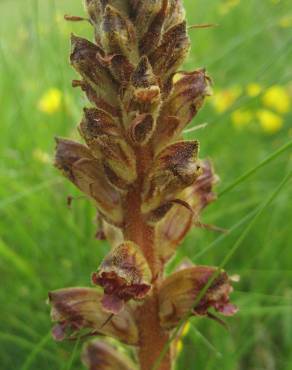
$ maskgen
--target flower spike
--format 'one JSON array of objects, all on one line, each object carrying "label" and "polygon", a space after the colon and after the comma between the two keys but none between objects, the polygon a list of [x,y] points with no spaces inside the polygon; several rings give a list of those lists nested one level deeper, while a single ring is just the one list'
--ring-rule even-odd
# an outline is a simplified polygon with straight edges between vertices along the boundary
[{"label": "flower spike", "polygon": [[95,340],[84,346],[82,360],[89,370],[113,370],[156,369],[171,370],[174,358],[168,348],[170,333],[187,314],[222,320],[214,315],[214,310],[225,316],[232,315],[238,310],[230,301],[231,279],[222,270],[200,301],[194,304],[204,286],[217,270],[216,267],[185,265],[168,277],[164,274],[165,265],[174,255],[189,230],[194,227],[216,230],[221,228],[201,223],[201,215],[206,206],[216,199],[214,188],[218,180],[210,160],[202,160],[199,156],[199,141],[183,139],[183,134],[211,93],[212,80],[204,69],[186,71],[181,69],[190,49],[190,39],[182,0],[84,0],[88,15],[84,17],[66,17],[72,21],[87,20],[95,31],[92,42],[72,34],[70,63],[80,77],[73,80],[72,86],[81,88],[88,100],[78,130],[84,143],[77,143],[67,139],[57,139],[55,166],[82,192],[93,201],[96,208],[98,228],[95,239],[108,241],[111,248],[92,278],[93,288],[72,288],[55,291],[49,294],[54,325],[53,334],[57,340],[100,335],[112,337],[126,344],[135,346],[134,351],[139,364],[135,365],[107,341]]}]

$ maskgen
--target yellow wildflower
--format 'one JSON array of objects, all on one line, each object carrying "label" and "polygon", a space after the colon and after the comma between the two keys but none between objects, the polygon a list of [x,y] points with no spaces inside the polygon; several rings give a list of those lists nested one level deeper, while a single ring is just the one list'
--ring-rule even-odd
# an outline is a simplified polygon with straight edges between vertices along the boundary
[{"label": "yellow wildflower", "polygon": [[228,110],[235,102],[240,95],[241,93],[241,88],[235,86],[235,87],[228,89],[215,93],[213,100],[213,102],[214,106],[217,111],[217,112],[222,113]]},{"label": "yellow wildflower", "polygon": [[262,99],[264,105],[275,110],[280,113],[286,113],[290,110],[291,104],[290,97],[286,89],[283,87],[279,85],[275,85],[266,90],[266,91]]},{"label": "yellow wildflower", "polygon": [[238,5],[239,5],[240,1],[241,0],[225,0],[224,2],[219,5],[219,13],[223,15],[225,15],[231,11],[232,9]]},{"label": "yellow wildflower", "polygon": [[38,109],[42,112],[48,114],[53,114],[58,111],[60,110],[62,98],[62,94],[60,90],[56,88],[51,88],[41,97],[38,103]]},{"label": "yellow wildflower", "polygon": [[183,348],[183,341],[180,339],[179,339],[176,345],[176,352],[177,356],[182,352]]},{"label": "yellow wildflower", "polygon": [[185,337],[188,333],[191,327],[191,325],[189,321],[184,325],[182,332],[182,337]]},{"label": "yellow wildflower", "polygon": [[234,127],[239,128],[241,128],[247,125],[252,122],[253,117],[253,113],[250,111],[249,110],[237,109],[231,115],[231,119],[234,126]]},{"label": "yellow wildflower", "polygon": [[176,354],[178,355],[182,352],[183,348],[183,339],[188,333],[190,329],[191,325],[189,321],[184,325],[184,326],[182,330],[180,339],[177,341],[176,346]]},{"label": "yellow wildflower", "polygon": [[273,112],[268,110],[262,109],[257,112],[257,116],[259,120],[260,125],[263,131],[268,134],[273,134],[279,131],[283,126],[283,118],[277,114]]},{"label": "yellow wildflower", "polygon": [[288,14],[290,15],[286,15],[280,18],[279,22],[279,26],[283,28],[291,28],[292,26],[292,14]]},{"label": "yellow wildflower", "polygon": [[45,164],[49,164],[53,161],[52,160],[49,154],[45,152],[38,148],[34,150],[32,154],[33,154],[33,158],[38,161]]},{"label": "yellow wildflower", "polygon": [[247,85],[246,90],[248,96],[253,97],[257,97],[262,91],[262,86],[257,83],[251,83]]}]

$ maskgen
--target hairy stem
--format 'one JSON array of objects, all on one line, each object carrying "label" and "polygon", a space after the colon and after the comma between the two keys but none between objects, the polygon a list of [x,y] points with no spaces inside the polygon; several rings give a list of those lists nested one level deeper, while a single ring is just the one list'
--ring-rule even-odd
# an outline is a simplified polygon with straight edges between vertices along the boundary
[{"label": "hairy stem", "polygon": [[[137,315],[138,325],[140,333],[139,362],[140,362],[141,370],[152,370],[153,367],[156,360],[159,356],[164,347],[168,341],[169,335],[161,329],[158,316],[158,306],[156,288],[154,288],[152,296],[146,299],[142,307],[138,310]],[[171,356],[169,350],[164,357],[158,370],[171,370]]]},{"label": "hairy stem", "polygon": [[[137,153],[139,168],[139,179],[128,194],[125,204],[126,215],[125,216],[126,222],[124,230],[124,236],[126,240],[131,240],[140,246],[152,272],[153,280],[153,287],[151,295],[144,301],[142,306],[137,310],[137,322],[140,336],[139,353],[138,353],[141,370],[151,370],[155,362],[169,338],[168,334],[162,330],[159,320],[157,291],[162,275],[162,266],[157,255],[157,250],[155,244],[154,228],[146,223],[141,212],[141,196],[143,183],[143,179],[149,167],[152,163],[152,157],[150,152],[144,150]],[[170,352],[165,356],[161,365],[160,370],[171,370],[171,359]]]}]

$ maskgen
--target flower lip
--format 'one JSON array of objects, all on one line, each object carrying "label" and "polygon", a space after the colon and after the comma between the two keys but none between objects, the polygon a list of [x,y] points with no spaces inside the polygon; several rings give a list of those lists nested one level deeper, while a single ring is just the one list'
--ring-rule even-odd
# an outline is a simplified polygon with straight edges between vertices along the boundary
[{"label": "flower lip", "polygon": [[204,315],[208,314],[208,310],[212,307],[218,312],[225,316],[231,316],[235,314],[238,310],[236,306],[230,303],[229,299],[229,295],[232,293],[233,289],[230,284],[230,280],[226,272],[222,272],[215,280],[210,287],[207,292],[205,296],[194,309],[194,313],[200,315]]},{"label": "flower lip", "polygon": [[103,287],[105,294],[110,295],[116,295],[120,298],[127,301],[132,298],[136,299],[143,298],[149,291],[151,287],[150,285],[143,283],[138,284],[133,284],[129,285],[126,280],[127,279],[122,278],[113,272],[103,272],[99,274],[95,272],[92,276],[92,280],[95,285],[99,285]]}]

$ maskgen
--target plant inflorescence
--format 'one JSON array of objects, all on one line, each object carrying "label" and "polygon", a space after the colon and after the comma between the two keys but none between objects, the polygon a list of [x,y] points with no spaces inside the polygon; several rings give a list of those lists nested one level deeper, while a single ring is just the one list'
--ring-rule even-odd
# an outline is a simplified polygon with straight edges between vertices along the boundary
[{"label": "plant inflorescence", "polygon": [[[165,276],[164,268],[191,227],[207,226],[200,223],[200,214],[207,205],[216,199],[213,188],[218,179],[210,161],[199,159],[199,143],[195,140],[183,140],[182,132],[195,116],[210,92],[211,80],[203,69],[187,72],[179,69],[186,57],[190,47],[182,0],[86,0],[87,19],[94,29],[94,43],[73,34],[70,61],[82,78],[73,81],[73,86],[82,88],[91,105],[85,109],[79,128],[84,144],[58,138],[55,164],[63,174],[94,202],[102,228],[97,235],[107,238],[112,248],[92,277],[93,288],[68,288],[49,293],[54,325],[53,334],[57,340],[103,335],[114,338],[135,349],[136,363],[117,351],[107,340],[94,339],[85,344],[82,357],[85,364],[90,370],[136,369],[151,370],[169,341],[170,334],[186,315],[213,317],[212,309],[226,316],[235,314],[237,308],[228,300],[232,289],[230,279],[226,273],[209,266],[197,266],[186,262],[169,276]],[[159,363],[159,369],[170,370],[175,360],[176,350],[170,347]],[[201,299],[194,305],[196,298],[217,270],[216,276]],[[68,20],[78,21],[84,18],[66,16]]]}]

